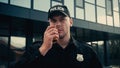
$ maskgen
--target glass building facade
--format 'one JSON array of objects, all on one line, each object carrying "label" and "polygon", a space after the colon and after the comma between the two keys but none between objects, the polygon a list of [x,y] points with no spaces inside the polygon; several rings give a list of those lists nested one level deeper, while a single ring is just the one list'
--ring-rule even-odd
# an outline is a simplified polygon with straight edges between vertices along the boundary
[{"label": "glass building facade", "polygon": [[120,68],[120,15],[120,0],[0,0],[0,68],[9,68],[9,64],[14,61],[17,61],[32,43],[36,41],[40,41],[42,38],[43,33],[47,26],[48,25],[47,16],[48,9],[52,6],[57,5],[55,4],[65,5],[67,6],[70,12],[71,17],[72,17],[74,22],[71,32],[75,38],[79,41],[84,41],[92,46],[95,51],[96,51],[99,58],[104,67],[108,67],[115,68],[113,67]]}]

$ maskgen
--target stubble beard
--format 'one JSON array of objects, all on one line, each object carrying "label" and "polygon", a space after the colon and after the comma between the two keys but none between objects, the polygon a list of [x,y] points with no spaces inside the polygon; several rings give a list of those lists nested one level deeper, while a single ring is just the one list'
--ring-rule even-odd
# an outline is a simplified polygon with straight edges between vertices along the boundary
[{"label": "stubble beard", "polygon": [[64,39],[64,37],[68,34],[66,33],[62,34],[64,35],[59,35],[59,39]]}]

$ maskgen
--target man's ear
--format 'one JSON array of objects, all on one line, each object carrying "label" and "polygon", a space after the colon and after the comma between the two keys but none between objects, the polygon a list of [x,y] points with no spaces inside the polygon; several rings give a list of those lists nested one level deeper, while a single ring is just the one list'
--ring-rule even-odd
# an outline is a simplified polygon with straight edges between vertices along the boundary
[{"label": "man's ear", "polygon": [[50,23],[50,19],[48,19],[48,24],[47,24],[49,27]]},{"label": "man's ear", "polygon": [[70,19],[70,24],[71,28],[73,24],[73,19],[71,17]]}]

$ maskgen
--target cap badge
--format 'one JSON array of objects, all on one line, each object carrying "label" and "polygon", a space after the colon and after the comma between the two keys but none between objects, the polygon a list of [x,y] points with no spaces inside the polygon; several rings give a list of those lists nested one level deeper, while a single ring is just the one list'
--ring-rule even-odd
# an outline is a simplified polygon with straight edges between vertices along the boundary
[{"label": "cap badge", "polygon": [[63,9],[65,8],[61,7],[57,6],[59,7],[54,7],[50,9],[50,12],[58,10],[63,11],[65,10]]}]

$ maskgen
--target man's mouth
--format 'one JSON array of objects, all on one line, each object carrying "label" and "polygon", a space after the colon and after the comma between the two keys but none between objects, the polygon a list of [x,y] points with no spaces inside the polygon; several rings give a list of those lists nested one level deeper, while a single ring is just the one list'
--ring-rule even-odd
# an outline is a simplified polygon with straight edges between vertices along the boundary
[{"label": "man's mouth", "polygon": [[63,30],[58,30],[58,33],[61,33],[62,31]]}]

